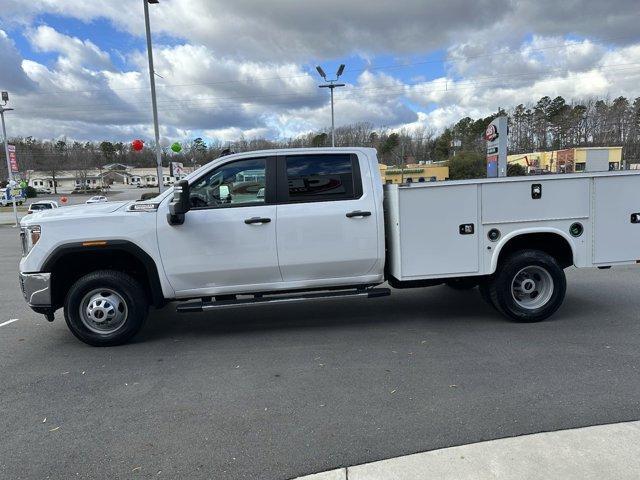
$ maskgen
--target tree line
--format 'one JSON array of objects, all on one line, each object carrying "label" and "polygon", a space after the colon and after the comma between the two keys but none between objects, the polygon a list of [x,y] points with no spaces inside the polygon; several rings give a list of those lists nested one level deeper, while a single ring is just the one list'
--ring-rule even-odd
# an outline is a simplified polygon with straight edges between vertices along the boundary
[{"label": "tree line", "polygon": [[[630,100],[621,96],[614,99],[600,98],[566,101],[561,95],[554,98],[544,96],[535,103],[518,105],[508,110],[499,109],[493,114],[483,118],[466,117],[437,134],[434,128],[424,127],[411,130],[401,129],[377,128],[372,124],[364,122],[341,126],[335,132],[337,146],[360,146],[376,148],[382,163],[398,166],[421,161],[429,162],[452,161],[454,165],[469,162],[473,163],[472,168],[465,164],[461,175],[467,176],[483,173],[484,143],[483,134],[488,124],[498,115],[507,115],[509,119],[509,153],[515,153],[590,146],[622,146],[625,163],[640,163],[640,97]],[[145,167],[155,166],[155,150],[148,145],[141,151],[134,151],[129,142],[80,142],[63,139],[45,140],[30,137],[10,138],[10,143],[14,144],[21,171],[38,170],[50,172],[51,177],[61,170],[74,171],[81,177],[83,172],[111,163],[120,163],[132,166]],[[212,141],[207,143],[201,137],[182,144],[182,152],[174,153],[167,147],[163,147],[163,163],[166,167],[171,161],[180,162],[187,166],[203,164],[218,157],[224,150],[241,151],[280,148],[311,147],[325,147],[331,144],[330,131],[312,132],[295,138],[277,140],[240,138],[233,142]],[[6,179],[6,162],[2,151],[1,173]]]}]

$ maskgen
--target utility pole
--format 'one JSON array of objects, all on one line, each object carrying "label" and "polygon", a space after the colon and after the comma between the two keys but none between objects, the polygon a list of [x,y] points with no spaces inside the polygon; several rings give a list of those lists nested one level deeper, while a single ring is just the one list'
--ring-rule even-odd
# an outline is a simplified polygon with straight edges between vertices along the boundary
[{"label": "utility pole", "polygon": [[332,80],[327,80],[326,75],[324,71],[321,66],[317,66],[316,69],[321,77],[325,80],[326,84],[319,85],[319,88],[330,88],[331,114],[331,129],[332,147],[335,147],[335,133],[334,110],[334,89],[340,87],[347,86],[342,83],[336,83],[344,71],[346,65],[341,64],[338,69],[336,73],[336,78]]},{"label": "utility pole", "polygon": [[[5,153],[7,166],[8,186],[9,192],[14,187],[15,181],[9,158],[8,142],[5,125],[4,112],[15,110],[12,108],[4,108],[9,101],[8,92],[4,91],[0,94],[4,105],[0,105],[0,113]],[[13,210],[15,218],[15,223],[14,227],[18,228],[19,224],[15,195],[12,194],[13,203]]]},{"label": "utility pole", "polygon": [[163,178],[160,139],[157,108],[155,82],[155,73],[153,63],[152,45],[151,36],[149,16],[148,4],[158,4],[160,0],[143,0],[145,21],[147,47],[149,70],[152,105],[154,126],[155,140],[156,155],[158,188],[160,193],[163,191]]}]

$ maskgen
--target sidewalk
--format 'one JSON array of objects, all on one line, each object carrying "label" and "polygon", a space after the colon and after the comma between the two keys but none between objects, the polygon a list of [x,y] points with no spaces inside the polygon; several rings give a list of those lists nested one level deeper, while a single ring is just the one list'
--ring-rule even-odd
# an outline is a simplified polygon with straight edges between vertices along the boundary
[{"label": "sidewalk", "polygon": [[510,480],[545,480],[556,479],[569,480],[640,479],[640,421],[635,421],[514,437],[431,451],[300,477],[296,480],[467,480],[489,479]]}]

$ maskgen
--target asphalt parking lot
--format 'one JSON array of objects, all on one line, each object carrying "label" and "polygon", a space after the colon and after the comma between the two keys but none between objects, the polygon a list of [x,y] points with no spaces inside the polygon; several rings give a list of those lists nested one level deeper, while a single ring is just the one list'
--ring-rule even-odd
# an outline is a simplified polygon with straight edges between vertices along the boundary
[{"label": "asphalt parking lot", "polygon": [[459,292],[443,287],[397,291],[387,298],[254,307],[203,314],[176,314],[173,305],[152,313],[146,326],[134,343],[116,348],[93,348],[80,343],[68,332],[60,311],[52,324],[27,309],[21,297],[16,277],[20,245],[14,228],[0,226],[0,323],[19,319],[0,328],[0,478],[176,478],[281,479],[420,451],[521,434],[640,419],[640,337],[639,306],[640,266],[606,270],[569,270],[567,302],[551,321],[535,324],[513,324],[497,316],[476,291]]}]

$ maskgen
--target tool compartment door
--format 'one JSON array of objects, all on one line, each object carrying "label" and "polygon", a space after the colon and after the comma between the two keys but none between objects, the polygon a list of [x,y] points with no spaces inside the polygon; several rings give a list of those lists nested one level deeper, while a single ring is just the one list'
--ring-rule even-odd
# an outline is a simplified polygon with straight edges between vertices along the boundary
[{"label": "tool compartment door", "polygon": [[[415,187],[401,189],[399,193],[401,268],[403,279],[452,276],[459,274],[479,272],[478,238],[479,233],[478,216],[478,184],[470,185]],[[461,226],[472,226],[472,233],[460,231]]]},{"label": "tool compartment door", "polygon": [[[610,264],[620,262],[630,262],[640,259],[640,175],[613,175],[594,178],[594,215],[593,220],[594,264]],[[637,223],[632,222],[633,214],[638,214]]]}]

